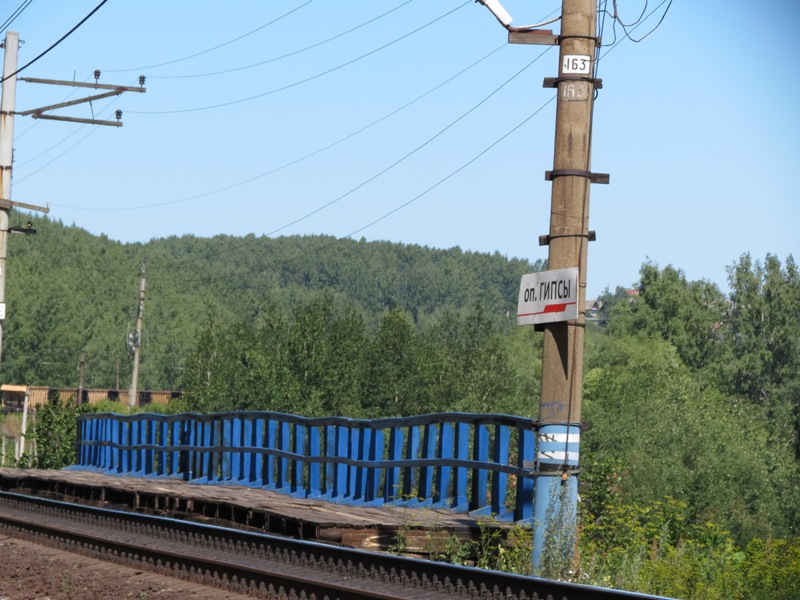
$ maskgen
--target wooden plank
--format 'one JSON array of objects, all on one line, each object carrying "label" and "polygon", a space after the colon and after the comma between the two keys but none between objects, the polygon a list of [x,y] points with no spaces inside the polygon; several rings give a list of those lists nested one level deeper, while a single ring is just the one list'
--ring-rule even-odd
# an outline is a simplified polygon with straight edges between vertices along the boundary
[{"label": "wooden plank", "polygon": [[113,490],[113,497],[122,499],[126,493],[133,497],[137,494],[157,497],[154,501],[157,506],[172,506],[177,504],[233,507],[238,510],[257,512],[264,515],[275,516],[301,523],[312,524],[320,528],[339,528],[353,530],[369,529],[384,530],[405,526],[424,529],[451,529],[464,530],[477,529],[476,521],[462,514],[453,514],[443,510],[409,509],[390,507],[354,507],[315,500],[293,498],[283,494],[242,486],[217,486],[192,484],[181,480],[161,479],[157,480],[131,477],[118,477],[89,472],[26,470],[1,468],[0,483],[4,489],[25,487],[31,489],[67,491],[75,497],[106,498],[106,490]]}]

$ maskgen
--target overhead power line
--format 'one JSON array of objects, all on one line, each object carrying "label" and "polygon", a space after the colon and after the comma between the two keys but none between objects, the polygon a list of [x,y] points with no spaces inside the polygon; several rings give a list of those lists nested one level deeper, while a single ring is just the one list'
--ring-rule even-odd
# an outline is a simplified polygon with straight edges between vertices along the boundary
[{"label": "overhead power line", "polygon": [[27,7],[31,4],[33,0],[24,0],[22,4],[12,13],[0,27],[0,32],[5,31],[13,22],[18,17],[22,14]]},{"label": "overhead power line", "polygon": [[140,72],[144,70],[156,68],[182,62],[214,51],[229,45],[260,31],[265,28],[274,24],[313,2],[313,0],[309,0],[304,3],[294,8],[274,19],[244,34],[215,46],[193,54],[176,59],[156,64],[141,67],[121,69],[106,69],[105,72],[128,72],[133,71]]},{"label": "overhead power line", "polygon": [[516,73],[476,104],[425,141],[374,175],[360,183],[343,194],[295,220],[265,234],[270,236],[280,232],[304,220],[337,203],[388,172],[431,143],[476,110],[535,63],[552,48],[548,46],[545,50]]},{"label": "overhead power line", "polygon": [[[276,173],[319,154],[352,138],[397,114],[451,82],[507,46],[508,44],[504,43],[450,77],[404,104],[364,126],[330,143],[304,155],[269,170],[243,180],[187,197],[150,204],[122,207],[84,207],[52,203],[52,205],[76,210],[112,212],[121,211],[141,210],[181,203],[206,197],[238,187]],[[86,136],[72,146],[68,150],[87,137]]]},{"label": "overhead power line", "polygon": [[364,231],[393,214],[415,202],[447,181],[471,165],[523,126],[539,113],[547,106],[556,99],[552,97],[526,118],[482,150],[477,154],[457,168],[417,195],[356,230],[352,231],[341,238],[348,238]]},{"label": "overhead power line", "polygon": [[66,39],[80,27],[100,9],[108,0],[102,0],[98,5],[77,24],[52,45],[29,62],[18,69],[13,73],[1,79],[0,78],[0,83],[16,75],[26,69],[44,56]]},{"label": "overhead power line", "polygon": [[160,111],[127,111],[132,114],[173,114],[203,111],[230,106],[250,101],[290,89],[332,73],[381,51],[409,37],[447,17],[464,7],[471,4],[472,0],[468,0],[462,4],[419,27],[383,45],[357,57],[326,70],[301,80],[262,93],[247,97],[212,105],[191,108]]},{"label": "overhead power line", "polygon": [[269,59],[246,65],[218,71],[195,74],[181,75],[172,75],[150,76],[153,79],[169,79],[196,78],[226,74],[239,71],[253,68],[278,61],[318,47],[347,35],[381,19],[411,3],[414,0],[408,0],[395,7],[354,27],[328,38],[304,47]]}]

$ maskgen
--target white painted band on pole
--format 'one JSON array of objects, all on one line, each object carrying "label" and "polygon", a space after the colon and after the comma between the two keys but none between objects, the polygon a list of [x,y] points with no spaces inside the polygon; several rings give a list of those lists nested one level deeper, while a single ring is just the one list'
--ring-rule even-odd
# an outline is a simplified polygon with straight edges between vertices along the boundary
[{"label": "white painted band on pole", "polygon": [[537,456],[538,460],[553,461],[564,461],[566,459],[571,462],[577,462],[579,459],[579,452],[547,451],[549,452],[540,452]]},{"label": "white painted band on pole", "polygon": [[539,442],[550,442],[563,443],[578,444],[580,441],[580,433],[546,433],[544,434],[539,434],[537,438]]}]

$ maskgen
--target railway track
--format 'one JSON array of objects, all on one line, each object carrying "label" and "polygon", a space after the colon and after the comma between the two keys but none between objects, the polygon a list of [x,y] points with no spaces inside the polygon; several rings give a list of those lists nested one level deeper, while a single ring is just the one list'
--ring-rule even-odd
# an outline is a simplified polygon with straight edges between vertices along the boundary
[{"label": "railway track", "polygon": [[166,575],[255,597],[277,600],[303,599],[314,600],[393,600],[398,599],[431,600],[460,598],[486,600],[594,600],[614,598],[651,599],[655,597],[402,557],[363,551],[134,513],[103,509],[11,493],[0,493],[0,530],[11,536]]}]

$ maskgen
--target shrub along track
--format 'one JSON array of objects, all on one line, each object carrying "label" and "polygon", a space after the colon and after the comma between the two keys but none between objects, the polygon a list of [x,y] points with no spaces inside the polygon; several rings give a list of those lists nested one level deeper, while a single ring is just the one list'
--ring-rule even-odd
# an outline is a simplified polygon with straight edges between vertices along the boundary
[{"label": "shrub along track", "polygon": [[402,557],[375,553],[146,515],[102,509],[9,493],[0,493],[0,530],[12,536],[106,560],[248,595],[273,600],[297,599],[322,600],[410,599],[431,600],[458,597],[486,600],[532,600],[550,598],[561,600],[593,600],[603,598],[653,598],[647,596]]}]

